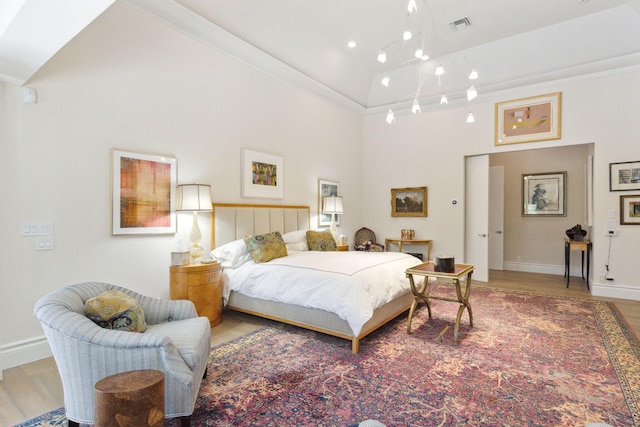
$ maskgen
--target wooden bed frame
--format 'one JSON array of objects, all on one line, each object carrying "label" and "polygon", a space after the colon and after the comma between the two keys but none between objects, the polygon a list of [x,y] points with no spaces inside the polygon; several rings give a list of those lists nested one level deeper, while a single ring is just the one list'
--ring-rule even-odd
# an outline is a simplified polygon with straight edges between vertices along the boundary
[{"label": "wooden bed frame", "polygon": [[[352,353],[358,353],[360,340],[383,325],[409,309],[414,298],[410,291],[374,311],[372,318],[364,324],[361,333],[355,337],[347,322],[335,314],[322,310],[292,305],[249,297],[232,291],[229,297],[227,308],[338,337],[352,341]],[[310,229],[310,210],[308,206],[243,204],[214,203],[211,218],[211,249],[248,235],[261,234],[278,230],[283,234],[294,230]]]}]

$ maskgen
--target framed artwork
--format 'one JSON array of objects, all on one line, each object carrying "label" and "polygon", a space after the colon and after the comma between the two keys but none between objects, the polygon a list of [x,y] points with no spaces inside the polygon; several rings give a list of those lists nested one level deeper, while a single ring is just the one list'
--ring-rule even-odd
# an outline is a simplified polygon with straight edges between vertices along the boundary
[{"label": "framed artwork", "polygon": [[149,234],[176,234],[175,197],[177,178],[177,162],[175,158],[166,156],[136,153],[112,149],[112,235]]},{"label": "framed artwork", "polygon": [[628,162],[610,163],[610,174],[609,178],[610,182],[610,191],[627,191],[640,190],[640,161],[636,161],[632,162]]},{"label": "framed artwork", "polygon": [[543,173],[522,175],[522,216],[566,216],[566,172],[555,172],[551,173]]},{"label": "framed artwork", "polygon": [[620,196],[620,225],[640,225],[640,195],[629,195],[625,196]]},{"label": "framed artwork", "polygon": [[[323,198],[329,196],[339,196],[339,190],[340,186],[339,182],[329,181],[330,180],[318,179],[318,224],[320,227],[327,226],[331,226],[331,214],[322,214],[323,202]],[[340,225],[340,219],[341,215],[335,215],[335,221],[336,225]]]},{"label": "framed artwork", "polygon": [[414,188],[409,188],[391,189],[391,217],[428,217],[428,210],[427,187],[416,187]]},{"label": "framed artwork", "polygon": [[561,139],[561,92],[499,103],[495,103],[495,145],[501,145],[557,139]]},{"label": "framed artwork", "polygon": [[282,199],[284,195],[283,186],[284,181],[283,174],[283,157],[281,156],[259,152],[247,149],[243,149],[242,154],[242,196],[246,197],[267,198]]}]

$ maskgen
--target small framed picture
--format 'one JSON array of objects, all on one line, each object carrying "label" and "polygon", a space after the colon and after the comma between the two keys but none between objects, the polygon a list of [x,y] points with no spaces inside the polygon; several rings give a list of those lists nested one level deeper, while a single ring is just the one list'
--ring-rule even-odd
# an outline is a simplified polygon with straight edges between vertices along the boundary
[{"label": "small framed picture", "polygon": [[620,196],[620,225],[640,225],[640,195],[629,195],[625,196]]},{"label": "small framed picture", "polygon": [[428,217],[428,210],[427,187],[416,187],[414,188],[407,188],[391,189],[391,217]]},{"label": "small framed picture", "polygon": [[495,107],[495,146],[501,145],[556,139],[561,139],[561,92],[497,103]]},{"label": "small framed picture", "polygon": [[522,216],[566,216],[566,172],[554,172],[550,173],[542,173],[522,175]]},{"label": "small framed picture", "polygon": [[636,161],[632,162],[628,162],[610,163],[610,174],[609,178],[610,182],[610,191],[629,191],[640,190],[640,161]]},{"label": "small framed picture", "polygon": [[[322,214],[323,204],[323,198],[330,196],[340,196],[340,183],[323,179],[318,179],[318,226],[321,227],[327,226],[327,227],[331,225],[332,214]],[[338,227],[340,224],[340,219],[341,215],[335,215],[335,222]]]},{"label": "small framed picture", "polygon": [[176,234],[175,195],[177,180],[177,162],[175,158],[159,155],[135,153],[112,149],[112,235],[141,234]]},{"label": "small framed picture", "polygon": [[243,149],[242,154],[242,197],[269,198],[282,199],[284,195],[283,186],[284,181],[283,174],[283,157],[281,156],[259,152],[247,149]]}]

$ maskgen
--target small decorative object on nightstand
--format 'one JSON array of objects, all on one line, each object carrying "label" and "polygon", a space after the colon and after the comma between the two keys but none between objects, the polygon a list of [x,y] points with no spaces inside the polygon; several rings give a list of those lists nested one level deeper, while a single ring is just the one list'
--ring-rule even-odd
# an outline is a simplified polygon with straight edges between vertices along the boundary
[{"label": "small decorative object on nightstand", "polygon": [[348,244],[343,245],[339,244],[338,246],[337,244],[337,250],[340,251],[348,251]]},{"label": "small decorative object on nightstand", "polygon": [[198,315],[208,317],[212,327],[218,324],[222,321],[222,266],[217,262],[213,262],[200,265],[170,266],[170,298],[175,300],[178,299],[186,299],[192,301],[195,305]]}]

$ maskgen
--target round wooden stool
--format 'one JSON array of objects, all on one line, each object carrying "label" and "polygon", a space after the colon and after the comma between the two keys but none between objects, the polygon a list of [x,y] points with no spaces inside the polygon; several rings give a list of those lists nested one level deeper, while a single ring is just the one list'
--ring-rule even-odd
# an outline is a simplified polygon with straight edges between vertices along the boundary
[{"label": "round wooden stool", "polygon": [[164,426],[164,372],[157,370],[137,370],[124,372],[107,377],[97,382],[94,387],[95,395],[94,399],[95,405],[95,427],[159,427]]}]

